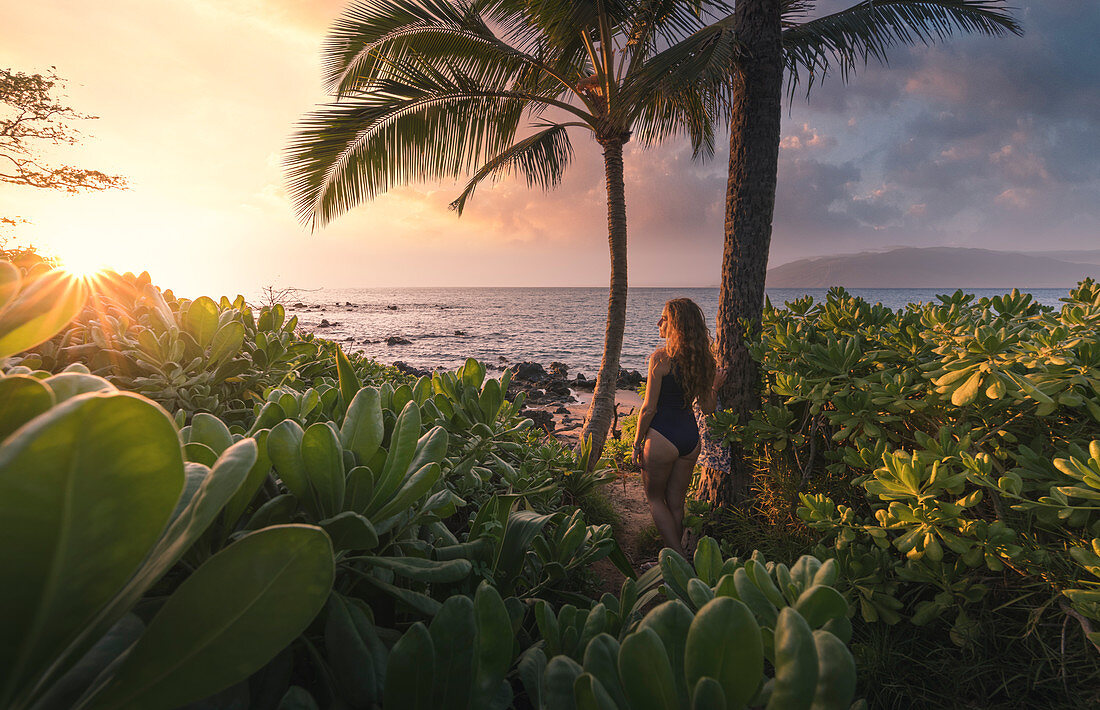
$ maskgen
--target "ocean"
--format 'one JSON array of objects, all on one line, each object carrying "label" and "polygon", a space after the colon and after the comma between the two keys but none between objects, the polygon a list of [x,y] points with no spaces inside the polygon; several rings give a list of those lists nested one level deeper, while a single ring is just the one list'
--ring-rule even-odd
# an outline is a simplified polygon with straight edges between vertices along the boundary
[{"label": "ocean", "polygon": [[[556,361],[568,365],[570,378],[579,372],[590,378],[596,377],[602,353],[608,294],[607,288],[378,288],[324,289],[299,292],[287,309],[305,329],[386,363],[401,361],[418,368],[457,367],[469,356],[495,366],[531,360],[546,365]],[[621,366],[644,372],[648,355],[660,344],[656,322],[667,299],[689,297],[701,305],[713,333],[718,304],[718,288],[630,288]],[[849,289],[852,294],[897,310],[910,303],[933,301],[944,289]],[[827,289],[768,289],[768,295],[775,306],[808,295],[822,301]],[[1056,307],[1069,289],[1031,289],[1038,302]],[[1004,294],[1005,289],[965,289],[982,297]],[[389,338],[408,340],[408,344],[387,344]],[[323,318],[331,325],[320,328]]]}]

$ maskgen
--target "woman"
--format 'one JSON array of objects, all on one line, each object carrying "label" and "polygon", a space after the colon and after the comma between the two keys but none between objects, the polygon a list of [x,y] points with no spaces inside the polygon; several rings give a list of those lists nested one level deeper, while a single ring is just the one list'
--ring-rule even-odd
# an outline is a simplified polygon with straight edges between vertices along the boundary
[{"label": "woman", "polygon": [[682,543],[684,506],[695,463],[700,451],[700,436],[692,406],[696,402],[705,414],[715,411],[716,392],[725,380],[725,371],[717,371],[705,318],[699,306],[687,298],[668,300],[658,321],[658,334],[667,341],[665,346],[657,348],[650,357],[646,392],[639,418],[633,456],[635,463],[642,468],[646,494],[655,524],[666,546],[686,556]]}]

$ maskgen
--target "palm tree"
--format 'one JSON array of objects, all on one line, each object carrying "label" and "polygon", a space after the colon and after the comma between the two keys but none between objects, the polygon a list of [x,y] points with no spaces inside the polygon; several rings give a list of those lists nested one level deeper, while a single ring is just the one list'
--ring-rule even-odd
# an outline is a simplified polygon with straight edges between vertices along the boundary
[{"label": "palm tree", "polygon": [[[452,206],[460,214],[481,181],[511,173],[547,190],[558,184],[573,155],[569,129],[588,131],[604,151],[611,275],[604,349],[593,400],[582,436],[591,438],[596,462],[611,422],[625,320],[627,291],[627,235],[622,146],[635,135],[648,145],[674,134],[687,134],[697,155],[712,154],[717,101],[735,50],[729,18],[720,20],[681,0],[424,0],[358,0],[335,23],[323,51],[327,87],[338,99],[304,118],[290,144],[287,162],[291,192],[300,218],[316,228],[398,183],[472,176]],[[519,136],[523,119],[527,119],[526,134]]]},{"label": "palm tree", "polygon": [[[816,4],[815,0],[737,0],[733,21],[735,36],[744,50],[736,56],[730,119],[731,140],[721,287],[717,325],[719,360],[731,370],[722,392],[723,405],[735,410],[743,423],[759,405],[760,374],[746,347],[744,324],[757,329],[761,321],[776,186],[784,70],[793,92],[803,72],[810,87],[828,72],[838,70],[846,81],[856,67],[873,58],[885,63],[888,50],[897,45],[932,44],[957,32],[997,36],[1022,33],[1002,0],[866,0],[835,14],[804,21]],[[704,470],[697,495],[717,505],[734,502],[746,496],[752,472],[743,451],[734,448],[729,471]]]}]

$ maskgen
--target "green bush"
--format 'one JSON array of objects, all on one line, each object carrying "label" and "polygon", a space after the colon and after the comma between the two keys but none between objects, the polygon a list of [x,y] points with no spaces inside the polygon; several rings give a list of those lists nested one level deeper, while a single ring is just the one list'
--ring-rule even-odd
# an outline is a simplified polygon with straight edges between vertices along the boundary
[{"label": "green bush", "polygon": [[[1035,609],[1050,603],[1068,610],[1068,623],[1083,628],[1088,639],[1100,647],[1095,625],[1100,619],[1100,443],[1092,443],[1100,416],[1100,287],[1089,279],[1072,291],[1058,310],[1036,304],[1030,295],[1016,293],[981,300],[961,292],[897,311],[868,303],[836,288],[820,304],[807,297],[787,304],[786,310],[768,307],[751,351],[761,364],[766,383],[764,406],[743,426],[728,412],[715,415],[713,429],[729,440],[751,442],[783,457],[801,477],[800,519],[824,536],[816,554],[836,556],[864,620],[926,624],[946,614],[957,644],[973,640],[971,612],[994,589],[1026,588]],[[1047,590],[1046,598],[1036,597],[1034,583]]]},{"label": "green bush", "polygon": [[[46,407],[5,408],[7,435],[0,445],[0,559],[6,582],[0,592],[0,702],[6,708],[55,708],[176,707],[233,685],[264,665],[309,624],[323,604],[332,582],[332,548],[321,529],[303,526],[269,527],[243,537],[196,568],[163,603],[147,624],[132,612],[145,593],[180,560],[236,494],[257,461],[257,444],[248,438],[231,445],[209,466],[185,463],[177,430],[165,412],[142,396],[119,392],[100,379],[101,392],[78,393],[24,376],[0,377],[0,402],[42,402]],[[85,386],[97,384],[93,375],[78,375]]]}]

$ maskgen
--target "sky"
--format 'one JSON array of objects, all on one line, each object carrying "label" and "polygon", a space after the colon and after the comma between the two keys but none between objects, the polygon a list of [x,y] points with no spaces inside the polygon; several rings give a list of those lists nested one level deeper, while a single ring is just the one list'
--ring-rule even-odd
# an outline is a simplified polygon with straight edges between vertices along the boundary
[{"label": "sky", "polygon": [[[548,193],[512,179],[481,187],[460,218],[447,208],[461,184],[414,185],[393,189],[313,233],[295,219],[280,163],[296,122],[323,100],[319,54],[327,28],[347,4],[337,0],[0,0],[0,66],[27,73],[55,70],[66,79],[64,102],[98,119],[80,122],[81,144],[47,152],[51,160],[126,176],[130,189],[74,195],[0,184],[0,215],[28,220],[9,234],[72,261],[150,272],[156,282],[183,295],[253,293],[262,287],[507,286],[606,286],[609,266],[603,169],[599,147],[583,132],[571,135],[576,158],[560,188]],[[785,103],[771,265],[811,256],[911,246],[957,246],[1017,250],[1100,249],[1100,3],[1095,0],[1014,0],[1024,37],[991,38],[959,36],[931,47],[894,48],[885,67],[875,62],[844,82],[835,77]],[[695,162],[686,143],[673,141],[652,149],[628,142],[625,153],[630,282],[633,286],[710,286],[720,281],[728,137],[709,162]],[[832,12],[851,3],[821,0],[819,12]]]}]

